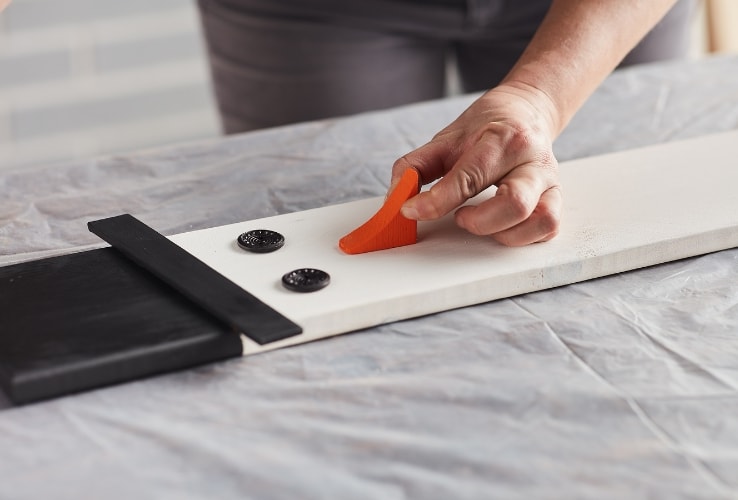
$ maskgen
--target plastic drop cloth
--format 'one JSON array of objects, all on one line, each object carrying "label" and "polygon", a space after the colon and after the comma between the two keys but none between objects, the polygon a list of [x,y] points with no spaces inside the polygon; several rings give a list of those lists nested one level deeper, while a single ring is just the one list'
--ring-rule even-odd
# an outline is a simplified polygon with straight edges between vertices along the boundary
[{"label": "plastic drop cloth", "polygon": [[[738,249],[375,328],[309,344],[112,387],[34,405],[0,410],[0,499],[247,499],[691,498],[709,499],[738,497]],[[384,194],[393,159],[428,140],[474,99],[466,96],[374,113],[68,164],[0,172],[0,264],[101,244],[86,230],[85,221],[128,212],[169,234]],[[738,58],[724,58],[640,67],[616,73],[604,83],[556,143],[557,158],[563,160],[738,128]],[[693,182],[701,182],[697,165]]]}]

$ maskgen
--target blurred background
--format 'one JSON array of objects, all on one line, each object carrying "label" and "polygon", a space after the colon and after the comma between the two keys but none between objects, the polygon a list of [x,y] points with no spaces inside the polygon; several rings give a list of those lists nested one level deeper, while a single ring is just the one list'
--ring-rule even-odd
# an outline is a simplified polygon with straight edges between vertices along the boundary
[{"label": "blurred background", "polygon": [[[9,8],[0,15],[0,170],[112,153],[216,136],[220,131],[210,87],[208,69],[194,0],[14,0]],[[693,57],[701,57],[707,53],[737,51],[738,31],[730,28],[738,25],[738,0],[706,0],[695,22]]]},{"label": "blurred background", "polygon": [[14,0],[0,16],[0,168],[62,160],[213,136],[219,133],[219,125],[210,91],[208,70],[194,0]]}]

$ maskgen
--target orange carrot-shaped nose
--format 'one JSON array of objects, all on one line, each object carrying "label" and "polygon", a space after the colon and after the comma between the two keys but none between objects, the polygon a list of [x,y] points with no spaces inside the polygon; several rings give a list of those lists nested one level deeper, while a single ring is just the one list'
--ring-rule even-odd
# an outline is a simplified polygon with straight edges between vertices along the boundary
[{"label": "orange carrot-shaped nose", "polygon": [[400,180],[391,192],[380,209],[365,223],[339,240],[339,248],[348,254],[358,254],[413,244],[417,242],[417,221],[408,219],[401,215],[400,210],[404,202],[419,193],[419,175],[415,169],[409,168],[403,174]]}]

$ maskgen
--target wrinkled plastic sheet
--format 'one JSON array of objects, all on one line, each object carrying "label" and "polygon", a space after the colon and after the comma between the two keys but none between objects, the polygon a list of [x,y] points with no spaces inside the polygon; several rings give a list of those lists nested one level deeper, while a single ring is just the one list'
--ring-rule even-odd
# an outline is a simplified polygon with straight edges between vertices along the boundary
[{"label": "wrinkled plastic sheet", "polygon": [[[215,498],[303,499],[500,498],[735,498],[738,487],[738,251],[730,250],[586,282],[374,328],[334,338],[0,412],[0,498],[110,499]],[[472,102],[473,95],[396,109],[111,157],[0,173],[0,264],[101,245],[85,228],[86,221],[129,211],[166,235],[384,194],[393,159],[427,140]],[[726,57],[688,63],[665,64],[629,69],[609,77],[555,145],[558,158],[563,160],[738,128],[738,59]],[[694,183],[700,183],[699,166],[695,166]]]}]

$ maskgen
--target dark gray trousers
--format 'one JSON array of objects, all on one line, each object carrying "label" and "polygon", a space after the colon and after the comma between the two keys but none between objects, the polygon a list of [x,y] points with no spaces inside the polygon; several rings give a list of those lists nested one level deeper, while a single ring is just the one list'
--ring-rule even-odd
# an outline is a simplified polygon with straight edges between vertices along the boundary
[{"label": "dark gray trousers", "polygon": [[[456,63],[462,92],[480,91],[496,85],[506,74],[525,48],[549,8],[549,0],[199,0],[216,96],[225,132],[231,133],[390,107],[417,101],[444,96],[449,56]],[[681,57],[686,54],[689,42],[689,27],[695,0],[680,0],[668,15],[624,60],[624,65]]]}]

